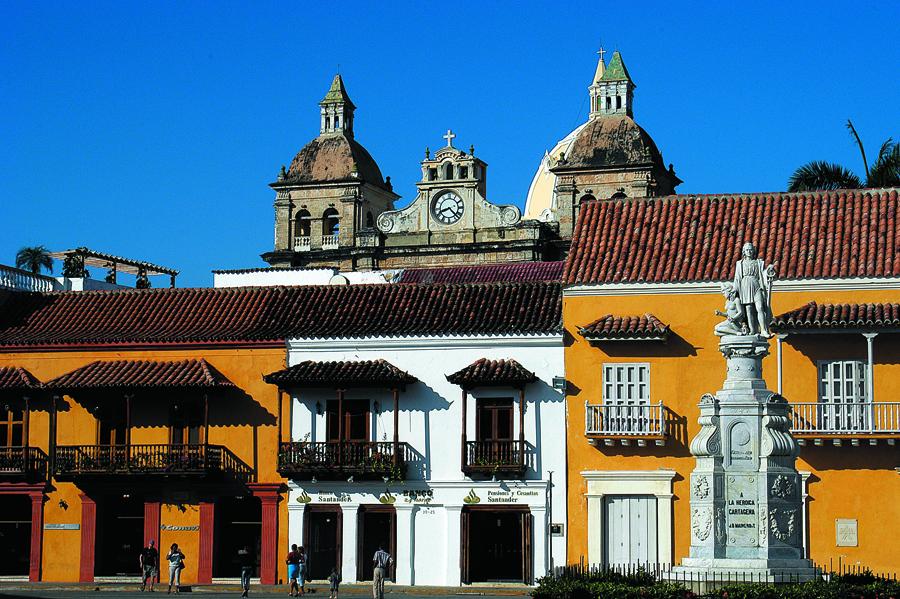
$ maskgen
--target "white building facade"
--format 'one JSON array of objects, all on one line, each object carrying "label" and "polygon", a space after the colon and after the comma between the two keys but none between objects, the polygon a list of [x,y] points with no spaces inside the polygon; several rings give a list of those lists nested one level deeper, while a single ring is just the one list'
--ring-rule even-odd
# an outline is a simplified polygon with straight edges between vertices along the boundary
[{"label": "white building facade", "polygon": [[[566,464],[563,344],[558,330],[547,334],[293,339],[288,342],[288,373],[305,369],[306,377],[277,383],[290,400],[284,402],[291,431],[283,433],[280,469],[289,477],[289,534],[291,542],[306,547],[309,579],[322,579],[336,565],[346,583],[371,579],[373,554],[380,544],[395,557],[393,579],[397,584],[451,586],[503,581],[530,584],[556,564],[565,564]],[[373,382],[360,373],[374,369],[387,368],[408,378]]]}]

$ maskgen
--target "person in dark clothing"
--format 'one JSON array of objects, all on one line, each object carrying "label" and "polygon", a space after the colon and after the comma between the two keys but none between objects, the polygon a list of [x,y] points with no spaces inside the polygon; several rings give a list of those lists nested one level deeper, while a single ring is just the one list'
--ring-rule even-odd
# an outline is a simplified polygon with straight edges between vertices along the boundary
[{"label": "person in dark clothing", "polygon": [[238,562],[241,568],[241,577],[242,597],[247,597],[249,592],[250,585],[250,581],[255,563],[248,546],[245,545],[243,548],[238,551]]},{"label": "person in dark clothing", "polygon": [[139,558],[140,565],[142,572],[142,582],[141,591],[143,592],[147,587],[149,582],[149,591],[153,593],[153,587],[157,576],[158,576],[159,556],[157,549],[155,547],[155,542],[151,539],[146,547],[142,549]]}]

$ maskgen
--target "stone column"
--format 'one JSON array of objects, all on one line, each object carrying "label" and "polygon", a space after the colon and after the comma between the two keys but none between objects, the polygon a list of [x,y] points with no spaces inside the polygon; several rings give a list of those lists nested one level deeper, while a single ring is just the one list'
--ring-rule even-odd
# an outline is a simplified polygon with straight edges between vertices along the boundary
[{"label": "stone column", "polygon": [[[199,507],[199,516],[200,520],[199,529],[199,542],[198,571],[197,580],[198,584],[211,584],[212,582],[215,517],[215,504],[210,501],[201,501]],[[265,528],[265,516],[263,519],[263,525]]]},{"label": "stone column", "polygon": [[397,545],[395,549],[396,579],[396,584],[407,586],[414,584],[415,555],[415,513],[418,507],[410,503],[395,505],[396,515],[396,541]]},{"label": "stone column", "polygon": [[28,493],[31,503],[31,519],[29,569],[29,582],[39,582],[41,578],[42,554],[43,522],[43,509],[44,495],[43,490]]},{"label": "stone column", "polygon": [[81,547],[79,577],[79,582],[92,582],[94,578],[95,550],[96,532],[96,502],[87,495],[82,493],[80,497],[82,507],[81,522]]},{"label": "stone column", "polygon": [[533,549],[532,562],[532,571],[534,579],[544,576],[547,572],[548,564],[548,555],[547,548],[549,533],[549,524],[547,516],[547,511],[545,506],[532,506],[530,509],[533,520],[532,525],[532,533],[533,537],[532,544]]},{"label": "stone column", "polygon": [[295,543],[299,546],[302,545],[305,510],[306,504],[295,503],[288,505],[288,546]]},{"label": "stone column", "polygon": [[446,520],[446,533],[445,540],[447,552],[446,557],[446,562],[445,585],[453,587],[461,585],[461,571],[460,567],[461,559],[461,516],[462,506],[445,506]]},{"label": "stone column", "polygon": [[292,230],[291,223],[293,216],[293,205],[288,191],[277,191],[274,205],[275,213],[275,231],[274,248],[276,251],[281,250],[293,250]]},{"label": "stone column", "polygon": [[341,570],[343,582],[357,582],[357,549],[358,517],[359,505],[342,505],[342,561]]}]

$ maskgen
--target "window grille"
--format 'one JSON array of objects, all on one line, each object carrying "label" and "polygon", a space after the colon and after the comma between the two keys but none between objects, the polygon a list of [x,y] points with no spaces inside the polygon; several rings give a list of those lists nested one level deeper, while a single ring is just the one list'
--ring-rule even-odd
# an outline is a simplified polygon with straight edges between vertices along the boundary
[{"label": "window grille", "polygon": [[821,405],[819,417],[824,429],[834,431],[856,431],[868,428],[869,410],[867,405],[866,382],[867,367],[865,362],[856,360],[836,360],[819,362],[819,401]]}]

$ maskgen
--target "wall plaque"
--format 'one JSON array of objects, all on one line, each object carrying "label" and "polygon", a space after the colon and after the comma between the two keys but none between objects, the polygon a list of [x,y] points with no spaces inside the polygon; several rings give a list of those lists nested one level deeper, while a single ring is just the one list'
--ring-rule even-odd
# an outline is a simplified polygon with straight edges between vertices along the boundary
[{"label": "wall plaque", "polygon": [[855,519],[836,519],[836,546],[841,547],[854,547],[858,546],[858,521]]},{"label": "wall plaque", "polygon": [[80,530],[80,524],[76,523],[44,523],[44,530]]}]

